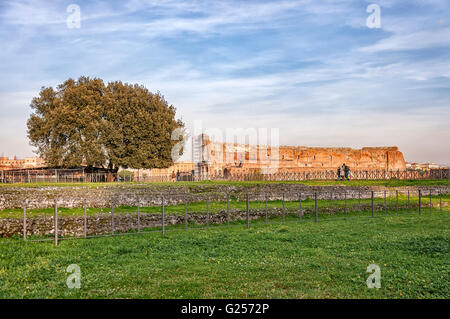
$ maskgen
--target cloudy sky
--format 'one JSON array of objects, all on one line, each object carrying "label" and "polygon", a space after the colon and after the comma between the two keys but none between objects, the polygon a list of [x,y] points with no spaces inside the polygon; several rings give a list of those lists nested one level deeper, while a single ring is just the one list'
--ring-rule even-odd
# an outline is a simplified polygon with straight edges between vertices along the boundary
[{"label": "cloudy sky", "polygon": [[[350,147],[398,145],[408,161],[450,163],[450,0],[354,0],[202,1],[142,0],[98,1],[0,0],[0,155],[22,157],[34,154],[26,136],[26,121],[31,111],[29,104],[43,86],[55,86],[68,78],[77,78],[82,75],[142,84],[152,91],[159,91],[177,108],[178,114],[189,127],[196,120],[202,120],[203,127],[232,128],[279,128],[281,144],[315,146],[346,146]],[[366,21],[370,14],[366,9],[371,4],[377,4],[381,10],[381,28],[368,28]],[[70,4],[77,4],[81,11],[80,28],[70,28],[73,18]]]}]

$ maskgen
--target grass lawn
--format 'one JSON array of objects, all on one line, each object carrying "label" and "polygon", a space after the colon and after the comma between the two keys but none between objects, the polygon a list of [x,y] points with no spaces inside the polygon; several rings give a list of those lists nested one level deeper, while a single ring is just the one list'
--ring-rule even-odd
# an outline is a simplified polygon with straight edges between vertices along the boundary
[{"label": "grass lawn", "polygon": [[[338,219],[316,223],[310,222],[265,225],[254,221],[248,231],[241,223],[230,227],[212,227],[206,230],[168,232],[164,238],[160,233],[61,241],[57,248],[48,242],[24,242],[17,238],[0,239],[0,298],[450,298],[450,265],[449,234],[450,214],[447,209],[441,213],[436,210],[432,213],[389,215],[378,214],[376,218],[358,218]],[[69,273],[64,272],[69,264],[79,264],[82,274],[81,289],[68,289],[65,282]],[[378,264],[381,269],[381,289],[369,289],[366,285],[368,264]]]},{"label": "grass lawn", "polygon": [[390,180],[360,180],[342,181],[320,180],[298,181],[209,181],[187,182],[122,182],[100,183],[42,183],[28,183],[6,184],[0,184],[0,189],[3,187],[33,188],[40,187],[87,187],[91,188],[104,187],[147,187],[170,186],[177,187],[188,186],[203,186],[224,185],[248,187],[270,184],[301,184],[309,186],[381,186],[390,187],[413,186],[450,186],[450,179],[434,180],[400,180],[392,179]]}]

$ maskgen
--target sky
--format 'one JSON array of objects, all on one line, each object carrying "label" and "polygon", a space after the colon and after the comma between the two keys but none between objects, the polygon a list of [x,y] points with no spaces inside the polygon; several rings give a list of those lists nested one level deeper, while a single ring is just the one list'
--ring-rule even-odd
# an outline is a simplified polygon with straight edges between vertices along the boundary
[{"label": "sky", "polygon": [[[206,128],[258,128],[279,129],[280,144],[329,147],[398,146],[408,161],[450,164],[450,0],[347,0],[289,0],[203,1],[141,0],[99,1],[0,0],[0,155],[24,157],[34,155],[27,137],[26,122],[31,113],[30,103],[43,87],[54,87],[68,79],[82,76],[97,77],[107,82],[117,80],[145,85],[152,92],[160,91],[169,103],[177,107],[177,115],[190,127],[197,120]],[[366,9],[375,3],[379,9],[379,27],[373,27],[367,20],[375,12]],[[79,10],[79,25],[73,4]]]}]

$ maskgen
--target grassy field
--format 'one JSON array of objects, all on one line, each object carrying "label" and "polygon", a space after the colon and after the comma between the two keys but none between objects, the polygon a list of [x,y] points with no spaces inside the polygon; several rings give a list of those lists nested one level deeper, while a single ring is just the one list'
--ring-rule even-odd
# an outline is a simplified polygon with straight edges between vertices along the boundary
[{"label": "grassy field", "polygon": [[276,184],[301,184],[309,186],[328,186],[332,185],[349,186],[381,186],[390,187],[413,186],[434,186],[438,185],[445,186],[450,186],[450,179],[434,180],[393,180],[362,180],[340,181],[324,181],[320,180],[300,181],[215,181],[183,182],[150,182],[146,183],[140,182],[125,182],[103,183],[28,183],[6,184],[0,184],[0,190],[2,187],[25,188],[48,187],[87,187],[91,188],[104,187],[148,187],[169,186],[180,187],[184,186],[209,185],[226,185],[248,187],[257,185]]},{"label": "grassy field", "polygon": [[[207,230],[168,232],[164,238],[158,233],[89,239],[65,240],[55,247],[50,243],[26,243],[17,238],[0,239],[0,298],[7,298],[450,298],[450,266],[449,233],[450,213],[435,210],[431,213],[390,215],[378,214],[377,218],[353,218],[325,221],[317,223],[311,222],[266,225],[254,222],[248,231],[241,223],[230,227],[212,227]],[[66,269],[69,264],[79,264],[82,274],[81,289],[68,289],[66,285],[67,276]],[[366,269],[370,263],[381,267],[381,289],[368,289],[365,282],[368,275]]]}]

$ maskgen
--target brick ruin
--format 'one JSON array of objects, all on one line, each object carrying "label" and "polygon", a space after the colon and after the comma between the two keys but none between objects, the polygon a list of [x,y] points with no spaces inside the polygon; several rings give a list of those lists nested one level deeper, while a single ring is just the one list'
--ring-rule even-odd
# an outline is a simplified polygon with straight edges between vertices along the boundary
[{"label": "brick ruin", "polygon": [[296,172],[327,170],[335,170],[344,163],[354,170],[382,170],[393,171],[406,169],[405,161],[403,155],[396,146],[378,147],[364,147],[360,149],[355,149],[343,147],[334,147],[330,148],[322,147],[288,146],[281,146],[277,148],[271,148],[270,146],[215,142],[203,133],[199,138],[201,139],[201,160],[197,168],[200,174],[232,174]]}]

